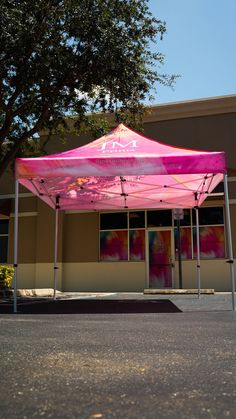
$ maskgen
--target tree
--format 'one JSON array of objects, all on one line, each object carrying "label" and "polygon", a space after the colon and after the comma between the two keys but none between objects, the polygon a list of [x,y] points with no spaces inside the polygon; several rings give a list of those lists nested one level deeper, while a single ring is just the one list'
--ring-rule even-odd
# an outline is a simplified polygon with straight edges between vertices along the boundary
[{"label": "tree", "polygon": [[2,0],[0,20],[0,128],[1,158],[0,177],[15,156],[27,146],[29,139],[37,141],[38,132],[44,128],[52,129],[62,122],[65,115],[76,115],[77,124],[84,120],[86,112],[100,110],[113,112],[119,108],[119,112],[126,110],[134,114],[139,112],[142,102],[149,93],[150,87],[156,82],[172,85],[176,77],[158,74],[154,67],[162,63],[164,56],[160,53],[151,53],[150,43],[159,40],[166,31],[165,24],[151,15],[148,6],[148,0],[38,0],[34,2],[30,0]]}]

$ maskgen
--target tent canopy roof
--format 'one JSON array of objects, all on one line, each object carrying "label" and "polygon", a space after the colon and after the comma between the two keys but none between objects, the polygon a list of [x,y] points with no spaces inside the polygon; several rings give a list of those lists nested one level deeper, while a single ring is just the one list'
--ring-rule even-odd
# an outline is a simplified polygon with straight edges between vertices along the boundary
[{"label": "tent canopy roof", "polygon": [[199,151],[174,147],[147,138],[121,124],[108,134],[84,146],[58,154],[34,158],[22,158],[16,159],[15,173],[20,183],[55,209],[57,195],[60,202],[60,208],[66,210],[114,210],[126,208],[134,209],[143,208],[190,208],[201,204],[207,196],[223,178],[226,169],[225,156],[224,152],[213,152]]}]

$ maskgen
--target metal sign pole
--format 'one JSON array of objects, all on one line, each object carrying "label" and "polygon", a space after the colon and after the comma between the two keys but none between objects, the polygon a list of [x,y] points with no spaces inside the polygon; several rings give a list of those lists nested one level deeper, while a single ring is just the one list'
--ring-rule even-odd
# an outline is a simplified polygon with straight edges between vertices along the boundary
[{"label": "metal sign pole", "polygon": [[175,208],[177,209],[173,209],[173,217],[177,222],[177,239],[178,257],[178,262],[179,280],[179,288],[182,289],[182,262],[181,243],[181,237],[180,220],[183,220],[184,218],[184,210],[181,208]]},{"label": "metal sign pole", "polygon": [[227,174],[225,174],[224,177],[224,183],[225,203],[225,210],[226,224],[227,234],[228,254],[228,258],[229,258],[228,262],[230,266],[231,289],[232,291],[232,310],[235,310],[235,287],[234,266],[234,260],[233,256],[232,239],[231,226],[230,215],[229,200],[228,189],[227,178]]},{"label": "metal sign pole", "polygon": [[201,269],[200,262],[200,243],[199,226],[199,214],[198,207],[195,207],[196,215],[196,233],[197,251],[197,282],[198,294],[198,298],[200,298],[201,282],[201,276],[200,267]]},{"label": "metal sign pole", "polygon": [[13,309],[14,313],[17,313],[17,278],[18,258],[18,227],[19,207],[19,181],[15,179],[15,207],[14,228],[14,276],[13,280],[14,288],[14,305]]},{"label": "metal sign pole", "polygon": [[177,227],[178,245],[178,261],[179,279],[179,288],[182,289],[182,263],[181,246],[181,240],[180,223],[180,219],[177,219]]}]

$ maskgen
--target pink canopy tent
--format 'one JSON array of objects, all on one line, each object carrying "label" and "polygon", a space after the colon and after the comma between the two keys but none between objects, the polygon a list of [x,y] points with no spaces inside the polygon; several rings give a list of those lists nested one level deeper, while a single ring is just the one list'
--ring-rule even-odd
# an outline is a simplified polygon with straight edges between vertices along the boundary
[{"label": "pink canopy tent", "polygon": [[[83,211],[102,210],[142,209],[149,208],[197,208],[201,205],[208,195],[223,179],[227,193],[227,182],[225,153],[190,150],[171,146],[152,140],[120,124],[108,134],[84,146],[61,153],[35,158],[16,158],[15,173],[16,181],[15,252],[15,278],[17,263],[18,200],[18,187],[19,183],[24,186],[50,206],[56,210],[55,249],[55,259],[54,268],[56,269],[58,210],[79,210]],[[231,237],[231,231],[228,204],[227,200],[226,210],[228,235]],[[198,278],[200,278],[200,259],[198,259]],[[232,251],[229,247],[230,262],[233,260]],[[56,282],[56,270],[54,276],[54,285]],[[198,238],[198,254],[199,252],[199,236]]]},{"label": "pink canopy tent", "polygon": [[56,196],[60,196],[60,209],[65,210],[96,210],[132,208],[174,208],[178,207],[191,208],[202,203],[219,182],[223,181],[223,175],[226,171],[225,156],[224,152],[209,152],[184,149],[169,146],[145,137],[121,124],[108,134],[84,146],[65,152],[37,158],[16,159],[16,177],[21,184],[54,208],[56,204]]}]

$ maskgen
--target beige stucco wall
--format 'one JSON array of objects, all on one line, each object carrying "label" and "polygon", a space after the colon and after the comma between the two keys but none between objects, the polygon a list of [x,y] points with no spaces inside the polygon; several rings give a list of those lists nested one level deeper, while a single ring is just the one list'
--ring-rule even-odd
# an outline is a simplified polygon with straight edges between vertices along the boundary
[{"label": "beige stucco wall", "polygon": [[236,256],[236,204],[232,204],[234,205],[230,205],[230,213],[231,223],[232,237],[233,253],[235,258]]},{"label": "beige stucco wall", "polygon": [[[92,263],[70,263],[58,264],[57,277],[57,289],[64,291],[96,292],[141,292],[146,288],[145,279],[145,262],[119,262],[115,263],[109,262]],[[54,276],[53,263],[37,263],[35,264],[20,264],[18,271],[18,288],[53,288],[54,284],[53,280]],[[225,260],[205,260],[201,262],[201,288],[212,288],[216,291],[230,291],[231,287],[229,271],[229,266]],[[183,288],[197,288],[196,267],[196,261],[183,261]],[[174,287],[178,288],[178,265],[176,262],[174,272]]]},{"label": "beige stucco wall", "polygon": [[117,263],[107,262],[102,262],[98,263],[63,263],[63,289],[69,291],[100,291],[104,292],[113,291],[125,291],[129,292],[142,291],[145,287],[145,263],[141,262],[121,262]]},{"label": "beige stucco wall", "polygon": [[[231,289],[230,277],[229,264],[225,260],[221,259],[216,260],[201,260],[201,288],[212,288],[218,291],[230,291]],[[196,261],[192,260],[188,261],[184,261],[182,265],[183,269],[183,288],[197,288],[197,274]],[[179,285],[178,276],[178,262],[175,265],[175,286],[177,289]]]},{"label": "beige stucco wall", "polygon": [[[145,287],[145,262],[99,262],[99,213],[77,214],[60,214],[59,235],[58,264],[60,268],[57,272],[57,288],[66,291],[142,291]],[[19,218],[19,274],[18,287],[23,288],[53,288],[54,225],[54,212],[43,203],[39,201],[37,205],[37,212],[22,213]],[[229,291],[231,286],[229,278],[229,266],[225,260],[216,260],[201,260],[202,288],[213,288],[218,291]],[[196,288],[196,261],[183,261],[183,287],[190,288]],[[236,204],[231,206],[232,229],[235,255],[236,251]],[[12,263],[13,251],[13,235],[14,217],[10,216],[10,263]],[[178,263],[175,263],[174,287],[178,287]]]},{"label": "beige stucco wall", "polygon": [[18,266],[17,279],[17,288],[36,288],[35,278],[36,264],[34,263],[27,263],[25,264],[19,264]]},{"label": "beige stucco wall", "polygon": [[[24,288],[28,289],[41,288],[54,288],[54,267],[53,263],[21,263],[18,265],[17,282],[17,288]],[[62,291],[62,264],[58,262],[57,277],[57,289]]]},{"label": "beige stucco wall", "polygon": [[66,263],[73,262],[71,263],[80,262],[94,262],[98,261],[99,257],[99,213],[74,213],[70,214],[64,214],[63,237],[63,262]]},{"label": "beige stucco wall", "polygon": [[[18,246],[18,259],[20,264],[31,263],[52,263],[54,259],[55,218],[55,211],[39,199],[35,199],[21,198],[19,201],[19,215]],[[9,263],[13,263],[14,231],[14,213],[12,213],[9,220]],[[62,251],[63,219],[64,213],[59,213],[59,223],[58,246],[58,261],[62,262]]]},{"label": "beige stucco wall", "polygon": [[[20,214],[19,219],[19,224],[18,235],[19,239],[18,246],[18,257],[19,263],[26,263],[31,264],[36,262],[36,255],[37,233],[37,215],[24,215]],[[13,263],[13,258],[14,236],[14,216],[11,215],[9,223],[9,263]]]},{"label": "beige stucco wall", "polygon": [[[37,212],[38,210],[38,198],[34,196],[30,197],[19,198],[19,213],[33,212]],[[12,200],[12,214],[14,211],[14,200]]]},{"label": "beige stucco wall", "polygon": [[[65,263],[63,266],[63,290],[70,291],[113,291],[142,292],[145,287],[145,262],[119,262],[115,263],[109,262],[102,262],[100,263]],[[212,288],[218,291],[230,291],[231,287],[229,271],[229,265],[223,260],[205,260],[201,262],[201,288]],[[183,288],[197,288],[196,271],[196,261],[183,261]],[[174,272],[174,287],[178,288],[178,265],[176,262]]]},{"label": "beige stucco wall", "polygon": [[[35,268],[35,288],[54,288],[54,264],[52,263],[36,263]],[[57,267],[58,267],[56,274],[56,282],[57,286],[55,287],[59,290],[62,290],[62,263],[57,263]]]},{"label": "beige stucco wall", "polygon": [[[38,199],[37,204],[37,209],[38,213],[37,217],[36,248],[36,263],[52,263],[54,259],[54,249],[55,227],[55,212],[52,208],[48,207],[45,203]],[[59,262],[63,261],[62,260],[62,245],[63,223],[63,213],[60,212],[59,215],[58,238],[58,253],[57,257]]]}]

